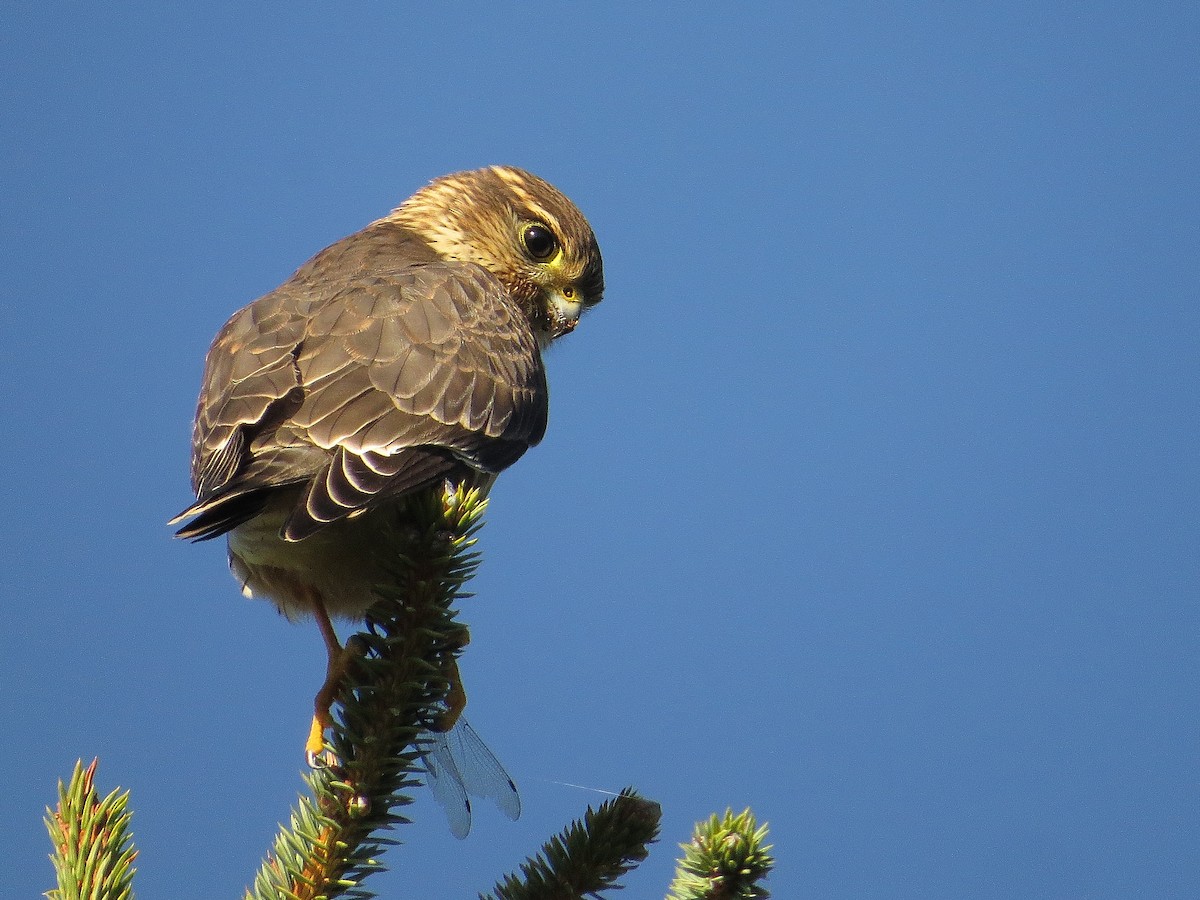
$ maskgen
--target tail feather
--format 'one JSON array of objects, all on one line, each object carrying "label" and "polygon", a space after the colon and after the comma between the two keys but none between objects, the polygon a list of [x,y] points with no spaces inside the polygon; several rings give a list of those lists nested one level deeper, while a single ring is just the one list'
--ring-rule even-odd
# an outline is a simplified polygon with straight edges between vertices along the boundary
[{"label": "tail feather", "polygon": [[264,508],[268,498],[269,490],[261,489],[238,494],[228,495],[194,504],[169,521],[173,525],[190,518],[185,526],[176,531],[176,537],[199,542],[219,537],[258,515]]}]

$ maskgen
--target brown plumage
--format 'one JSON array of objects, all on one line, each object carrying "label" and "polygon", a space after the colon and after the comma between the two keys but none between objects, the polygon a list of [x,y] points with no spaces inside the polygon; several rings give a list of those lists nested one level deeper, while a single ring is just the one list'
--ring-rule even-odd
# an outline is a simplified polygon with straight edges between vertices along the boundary
[{"label": "brown plumage", "polygon": [[246,595],[269,598],[289,619],[313,614],[327,643],[330,669],[318,698],[308,752],[320,753],[331,698],[346,664],[329,616],[360,617],[387,583],[397,554],[404,552],[403,498],[416,491],[442,488],[446,481],[489,488],[496,475],[543,438],[549,401],[540,350],[574,328],[582,312],[600,301],[603,291],[602,261],[591,227],[569,200],[548,183],[518,168],[492,167],[442,177],[419,191],[387,216],[320,252],[278,288],[232,315],[209,349],[195,420],[191,473],[197,501],[173,520],[180,537],[201,541],[228,534],[230,567]]},{"label": "brown plumage", "polygon": [[222,328],[209,351],[193,434],[192,479],[197,501],[173,521],[190,520],[177,534],[199,541],[229,533],[231,567],[249,595],[269,597],[291,618],[313,611],[317,602],[333,615],[356,616],[365,611],[391,554],[389,518],[402,496],[449,480],[484,485],[543,438],[549,405],[540,348],[573,328],[580,312],[600,300],[604,286],[599,250],[587,221],[563,195],[543,180],[514,168],[495,167],[443,177],[424,188],[389,215],[317,254],[283,285],[236,313]]}]

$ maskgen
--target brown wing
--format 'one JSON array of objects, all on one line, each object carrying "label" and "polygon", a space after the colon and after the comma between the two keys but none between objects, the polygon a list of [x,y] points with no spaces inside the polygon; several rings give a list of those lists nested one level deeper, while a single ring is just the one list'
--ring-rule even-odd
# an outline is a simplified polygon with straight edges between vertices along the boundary
[{"label": "brown wing", "polygon": [[542,438],[547,420],[547,390],[539,350],[526,318],[495,278],[477,265],[430,262],[387,274],[361,275],[323,286],[292,282],[241,310],[222,328],[209,353],[194,433],[193,484],[199,500],[175,520],[193,519],[177,534],[195,539],[213,538],[258,514],[274,490],[303,485],[301,499],[282,530],[284,538],[297,541],[330,522],[356,514],[378,502],[453,477],[501,471]]}]

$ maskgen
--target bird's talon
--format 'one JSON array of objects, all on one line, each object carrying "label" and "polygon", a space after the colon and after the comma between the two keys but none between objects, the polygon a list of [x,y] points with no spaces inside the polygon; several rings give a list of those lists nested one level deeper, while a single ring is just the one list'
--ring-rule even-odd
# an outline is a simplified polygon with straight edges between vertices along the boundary
[{"label": "bird's talon", "polygon": [[323,755],[323,751],[315,753],[313,751],[306,749],[305,757],[308,767],[315,770],[327,768],[325,759]]},{"label": "bird's talon", "polygon": [[315,750],[311,745],[306,747],[305,758],[307,765],[312,769],[334,769],[340,766],[341,760],[333,750],[323,745]]},{"label": "bird's talon", "polygon": [[322,761],[326,755],[326,748],[324,734],[326,728],[332,723],[324,719],[319,715],[314,715],[310,728],[310,732],[306,742],[306,759],[311,768],[321,768],[326,767]]}]

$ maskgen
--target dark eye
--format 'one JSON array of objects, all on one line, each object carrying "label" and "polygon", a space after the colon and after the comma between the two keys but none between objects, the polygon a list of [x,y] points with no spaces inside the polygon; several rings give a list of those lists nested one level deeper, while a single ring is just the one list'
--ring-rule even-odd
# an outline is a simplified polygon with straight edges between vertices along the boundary
[{"label": "dark eye", "polygon": [[526,226],[522,234],[522,238],[527,251],[532,258],[539,261],[544,261],[550,258],[558,248],[558,240],[550,229],[543,225],[535,223]]}]

